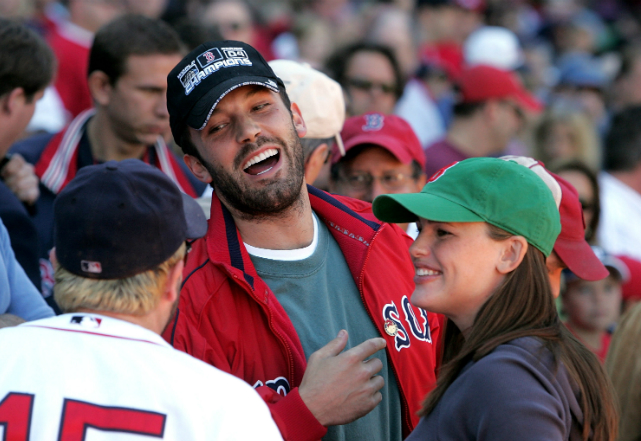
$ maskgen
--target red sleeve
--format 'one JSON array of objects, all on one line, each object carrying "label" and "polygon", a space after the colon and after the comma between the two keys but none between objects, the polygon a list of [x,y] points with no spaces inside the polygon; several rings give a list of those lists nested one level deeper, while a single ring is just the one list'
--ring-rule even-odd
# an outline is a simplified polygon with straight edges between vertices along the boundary
[{"label": "red sleeve", "polygon": [[[309,410],[298,393],[298,388],[294,388],[284,397],[267,386],[259,386],[256,390],[269,407],[272,417],[277,425],[285,441],[313,441],[320,440],[328,430],[318,422],[318,421]],[[162,336],[175,348],[191,355],[217,368],[233,375],[232,369],[223,353],[222,348],[215,349],[205,337],[197,331],[196,326],[190,326],[187,317],[178,313],[169,324]]]},{"label": "red sleeve", "polygon": [[326,434],[327,429],[319,423],[300,397],[298,388],[294,388],[284,397],[267,386],[262,386],[255,389],[266,402],[275,421],[285,441],[312,441],[319,440]]}]

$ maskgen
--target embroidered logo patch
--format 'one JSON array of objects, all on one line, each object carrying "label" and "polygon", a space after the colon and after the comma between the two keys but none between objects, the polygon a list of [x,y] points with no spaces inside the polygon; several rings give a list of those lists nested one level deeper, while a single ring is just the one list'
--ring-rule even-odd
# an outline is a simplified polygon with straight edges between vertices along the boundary
[{"label": "embroidered logo patch", "polygon": [[[384,305],[382,313],[384,320],[384,328],[386,333],[394,338],[395,349],[400,352],[404,348],[408,348],[411,344],[409,336],[404,326],[402,325],[398,309],[393,300],[391,303]],[[387,329],[395,330],[394,334],[390,334]]]},{"label": "embroidered logo patch", "polygon": [[428,183],[434,182],[435,181],[441,177],[446,171],[459,163],[459,160],[455,162],[442,168],[433,175],[428,181]]},{"label": "embroidered logo patch", "polygon": [[365,125],[361,126],[363,131],[378,131],[382,129],[384,125],[384,116],[380,114],[369,114],[365,116]]},{"label": "embroidered logo patch", "polygon": [[79,326],[90,328],[96,328],[100,327],[102,319],[100,318],[88,316],[72,316],[70,322],[72,324],[81,325]]},{"label": "embroidered logo patch", "polygon": [[177,76],[185,90],[185,95],[189,95],[202,81],[222,68],[245,66],[252,66],[252,63],[244,49],[233,47],[225,48],[211,48],[201,54],[181,71]]},{"label": "embroidered logo patch", "polygon": [[223,56],[218,48],[213,48],[197,56],[197,60],[201,68],[204,68],[213,62],[223,60]]},{"label": "embroidered logo patch", "polygon": [[81,260],[81,267],[82,271],[90,273],[98,274],[102,272],[101,264],[100,262]]},{"label": "embroidered logo patch", "polygon": [[[411,346],[410,334],[416,339],[423,342],[432,343],[431,331],[427,312],[421,308],[416,308],[420,313],[417,315],[407,296],[403,296],[401,300],[401,309],[399,309],[393,301],[383,306],[382,314],[384,321],[383,328],[386,334],[394,338],[394,345],[396,350],[400,352],[403,349]],[[404,317],[407,327],[402,323]]]},{"label": "embroidered logo patch", "polygon": [[288,381],[285,377],[281,376],[271,380],[269,380],[264,383],[259,380],[254,383],[253,388],[256,388],[264,385],[269,387],[275,391],[282,396],[286,396],[290,390],[290,386]]}]

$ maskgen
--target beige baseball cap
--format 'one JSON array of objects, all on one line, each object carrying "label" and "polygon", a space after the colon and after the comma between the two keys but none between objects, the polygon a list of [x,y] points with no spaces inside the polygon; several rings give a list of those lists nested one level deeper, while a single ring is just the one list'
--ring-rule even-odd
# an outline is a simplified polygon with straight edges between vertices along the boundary
[{"label": "beige baseball cap", "polygon": [[304,138],[318,139],[335,137],[337,145],[342,156],[346,154],[340,134],[345,120],[345,103],[342,89],[340,85],[323,73],[305,64],[290,60],[270,60],[269,65],[285,85],[287,93],[291,101],[299,106],[308,131]]}]

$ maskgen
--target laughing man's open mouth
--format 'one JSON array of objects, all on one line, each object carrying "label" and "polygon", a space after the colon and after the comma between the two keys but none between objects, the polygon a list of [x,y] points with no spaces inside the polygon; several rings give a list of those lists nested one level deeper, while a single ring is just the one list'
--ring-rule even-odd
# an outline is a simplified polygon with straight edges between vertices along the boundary
[{"label": "laughing man's open mouth", "polygon": [[248,161],[244,168],[245,172],[251,175],[260,175],[267,172],[273,168],[278,162],[280,157],[280,153],[277,149],[271,148],[255,156]]}]

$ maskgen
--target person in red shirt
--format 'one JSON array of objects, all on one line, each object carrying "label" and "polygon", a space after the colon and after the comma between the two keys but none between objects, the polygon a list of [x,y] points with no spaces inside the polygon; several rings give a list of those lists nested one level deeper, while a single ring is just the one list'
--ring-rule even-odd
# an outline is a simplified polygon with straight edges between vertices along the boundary
[{"label": "person in red shirt", "polygon": [[90,50],[95,33],[104,25],[127,12],[127,3],[123,0],[110,1],[104,0],[89,1],[81,0],[69,0],[68,4],[69,18],[57,21],[47,39],[55,54],[58,61],[58,71],[53,85],[61,100],[65,110],[68,114],[66,119],[70,120],[93,105],[87,78]]}]

